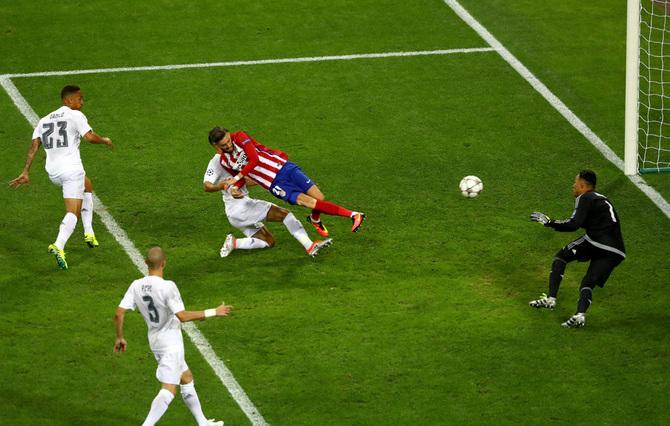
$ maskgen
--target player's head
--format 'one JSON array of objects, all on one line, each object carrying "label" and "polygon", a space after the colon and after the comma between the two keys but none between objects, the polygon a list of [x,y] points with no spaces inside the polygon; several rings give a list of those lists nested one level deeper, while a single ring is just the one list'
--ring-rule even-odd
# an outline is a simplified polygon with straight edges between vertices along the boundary
[{"label": "player's head", "polygon": [[63,105],[67,106],[72,109],[76,110],[80,110],[83,106],[84,102],[80,87],[73,85],[66,85],[61,91],[61,98]]},{"label": "player's head", "polygon": [[145,262],[150,270],[162,270],[165,266],[166,261],[166,257],[164,252],[161,247],[155,246],[148,250],[145,258]]},{"label": "player's head", "polygon": [[595,189],[597,180],[595,172],[591,170],[586,169],[579,172],[579,173],[575,178],[572,188],[573,193],[576,198],[586,192],[591,191]]},{"label": "player's head", "polygon": [[227,129],[216,126],[209,133],[209,142],[216,151],[220,153],[224,152],[229,153],[233,152],[233,148],[232,139],[230,133]]}]

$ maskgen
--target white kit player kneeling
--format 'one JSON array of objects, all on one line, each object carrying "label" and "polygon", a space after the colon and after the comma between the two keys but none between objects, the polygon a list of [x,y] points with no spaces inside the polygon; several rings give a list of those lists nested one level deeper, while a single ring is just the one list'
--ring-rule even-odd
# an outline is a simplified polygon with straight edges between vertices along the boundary
[{"label": "white kit player kneeling", "polygon": [[125,352],[127,343],[123,335],[123,327],[125,312],[137,308],[144,318],[148,327],[148,336],[150,347],[158,363],[156,376],[161,384],[161,389],[153,401],[143,426],[155,425],[167,410],[176,393],[177,385],[180,385],[182,398],[194,417],[199,426],[223,426],[223,421],[208,420],[203,413],[199,399],[194,386],[193,376],[185,361],[183,339],[181,331],[181,323],[217,316],[227,316],[232,308],[223,304],[215,308],[199,311],[186,311],[178,289],[174,282],[162,279],[166,261],[165,255],[161,247],[153,247],[148,251],[145,261],[149,269],[148,276],[136,280],[131,284],[116,311],[115,318],[116,339],[114,352]]},{"label": "white kit player kneeling", "polygon": [[[203,181],[204,192],[221,192],[226,215],[231,225],[237,228],[244,234],[245,238],[235,238],[232,234],[228,234],[220,251],[220,257],[226,257],[234,250],[248,250],[274,247],[275,242],[274,237],[264,225],[262,221],[281,222],[296,240],[302,244],[307,254],[312,257],[316,257],[321,249],[332,245],[332,239],[318,240],[312,241],[302,225],[291,212],[272,203],[249,197],[245,183],[239,189],[231,183],[233,178],[221,165],[220,153],[217,153],[209,162]],[[252,180],[246,184],[254,184]]]}]

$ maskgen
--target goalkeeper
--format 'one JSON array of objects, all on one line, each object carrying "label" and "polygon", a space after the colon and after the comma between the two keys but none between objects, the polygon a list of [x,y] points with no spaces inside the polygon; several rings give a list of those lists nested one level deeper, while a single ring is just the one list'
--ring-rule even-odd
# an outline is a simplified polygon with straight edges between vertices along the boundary
[{"label": "goalkeeper", "polygon": [[593,290],[597,286],[603,287],[614,268],[622,262],[626,256],[618,215],[608,198],[596,192],[596,174],[590,170],[583,170],[576,176],[572,188],[573,194],[576,198],[575,209],[571,217],[565,220],[553,220],[544,214],[537,212],[532,213],[530,217],[532,221],[538,222],[559,232],[572,232],[584,227],[586,233],[561,249],[555,256],[549,278],[549,294],[529,303],[530,307],[554,309],[556,303],[557,294],[567,264],[576,260],[582,262],[590,261],[588,269],[581,282],[576,314],[562,324],[563,327],[572,328],[583,327],[585,323],[585,314],[591,303]]}]

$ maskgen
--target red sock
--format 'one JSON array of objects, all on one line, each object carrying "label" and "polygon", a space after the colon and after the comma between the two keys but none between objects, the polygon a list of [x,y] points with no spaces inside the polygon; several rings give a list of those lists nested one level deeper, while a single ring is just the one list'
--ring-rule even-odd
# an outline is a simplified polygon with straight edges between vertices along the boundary
[{"label": "red sock", "polygon": [[315,209],[326,214],[333,215],[348,217],[351,217],[352,211],[346,209],[328,201],[316,200],[316,204]]},{"label": "red sock", "polygon": [[320,221],[320,211],[316,209],[313,209],[311,215],[311,220],[316,223]]}]

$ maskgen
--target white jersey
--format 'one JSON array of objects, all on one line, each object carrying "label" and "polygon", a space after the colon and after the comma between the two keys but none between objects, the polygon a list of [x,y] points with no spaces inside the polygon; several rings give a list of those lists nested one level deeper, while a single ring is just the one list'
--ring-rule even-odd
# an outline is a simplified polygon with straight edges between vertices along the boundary
[{"label": "white jersey", "polygon": [[[216,184],[217,182],[234,177],[222,167],[220,161],[220,154],[217,153],[209,162],[203,181]],[[236,199],[227,191],[221,190],[222,197],[227,209],[231,205],[242,200],[243,199]],[[243,185],[240,189],[241,193],[246,197],[248,197],[248,191],[246,185]]]},{"label": "white jersey", "polygon": [[34,130],[32,138],[41,140],[46,153],[46,163],[45,168],[48,174],[54,176],[62,173],[80,170],[83,171],[83,166],[80,156],[80,138],[92,130],[84,114],[80,111],[71,109],[66,106],[62,106],[41,119]]},{"label": "white jersey", "polygon": [[174,313],[185,310],[179,291],[174,282],[166,280],[160,277],[150,275],[134,281],[128,289],[119,306],[125,309],[134,310],[136,306],[144,318],[148,328],[148,336],[151,349],[155,352],[169,352],[183,350],[183,340],[181,332],[181,323]]}]

